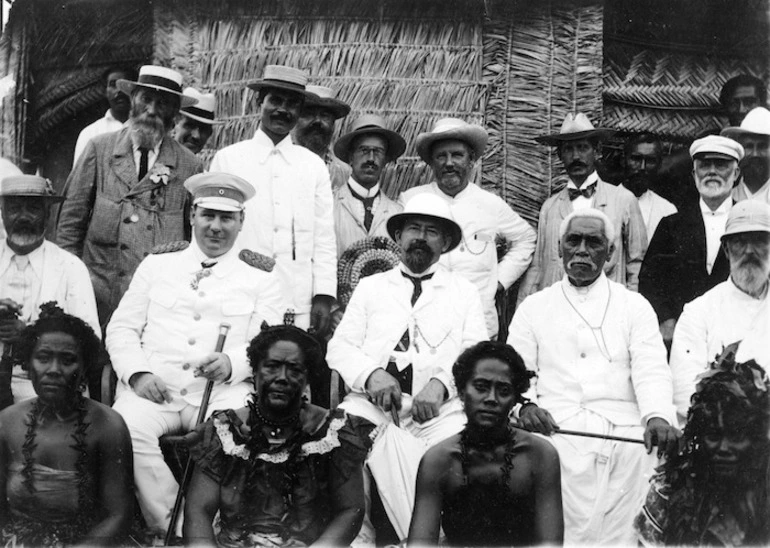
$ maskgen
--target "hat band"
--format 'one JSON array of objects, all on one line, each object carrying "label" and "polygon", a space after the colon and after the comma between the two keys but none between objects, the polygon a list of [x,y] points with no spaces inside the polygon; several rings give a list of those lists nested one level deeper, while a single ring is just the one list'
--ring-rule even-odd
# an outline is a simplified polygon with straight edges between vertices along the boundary
[{"label": "hat band", "polygon": [[181,94],[182,90],[180,85],[174,81],[163,77],[144,74],[146,75],[140,75],[137,81],[138,84],[145,84],[165,88],[177,93]]},{"label": "hat band", "polygon": [[242,193],[235,189],[226,187],[207,186],[197,191],[194,196],[194,200],[196,201],[200,198],[216,197],[221,198],[226,198],[238,201],[239,203],[243,203],[245,201],[245,197]]},{"label": "hat band", "polygon": [[194,107],[188,107],[182,110],[183,113],[186,113],[213,121],[214,121],[214,116],[213,112],[193,106]]},{"label": "hat band", "polygon": [[299,89],[304,91],[306,88],[305,84],[289,80],[280,79],[264,78],[261,83],[263,87],[277,86],[281,87],[286,85],[295,86]]}]

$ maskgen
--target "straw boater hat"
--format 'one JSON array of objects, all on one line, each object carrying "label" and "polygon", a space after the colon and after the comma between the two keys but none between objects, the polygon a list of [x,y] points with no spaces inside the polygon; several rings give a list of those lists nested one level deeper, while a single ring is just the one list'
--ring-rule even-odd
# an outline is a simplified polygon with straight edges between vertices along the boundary
[{"label": "straw boater hat", "polygon": [[724,233],[721,237],[723,240],[731,235],[749,232],[761,232],[770,233],[770,206],[762,201],[749,199],[740,201],[731,208],[726,223],[726,228]]},{"label": "straw boater hat", "polygon": [[431,193],[421,193],[414,196],[406,203],[403,211],[390,217],[387,222],[386,227],[389,235],[395,240],[395,232],[401,229],[408,218],[415,217],[421,217],[439,221],[450,234],[450,244],[444,253],[448,252],[458,246],[462,239],[462,231],[460,226],[453,220],[449,206],[445,200]]},{"label": "straw boater hat", "polygon": [[193,97],[183,95],[182,90],[182,75],[177,71],[164,67],[153,65],[145,65],[140,68],[138,79],[134,81],[119,79],[116,84],[119,90],[130,96],[137,86],[151,89],[172,94],[180,97],[180,107],[185,108],[196,104],[198,100]]},{"label": "straw boater hat", "polygon": [[752,135],[766,138],[770,138],[770,110],[763,107],[756,107],[748,113],[740,125],[740,127],[729,127],[725,128],[721,131],[721,135],[732,139],[736,139],[743,135]]},{"label": "straw boater hat", "polygon": [[417,153],[424,162],[431,163],[431,150],[434,143],[443,140],[459,140],[467,143],[474,151],[476,159],[480,158],[486,146],[488,138],[488,134],[482,126],[471,124],[456,118],[444,118],[437,121],[431,132],[419,134],[416,139],[416,145]]},{"label": "straw boater hat", "polygon": [[350,157],[352,153],[350,149],[352,143],[356,137],[363,135],[377,135],[383,138],[387,141],[387,161],[393,161],[402,155],[406,148],[406,141],[396,132],[385,128],[385,121],[382,117],[375,115],[364,115],[354,121],[351,127],[351,131],[340,137],[334,144],[334,153],[341,160],[346,163],[350,163]]},{"label": "straw boater hat", "polygon": [[220,211],[243,211],[244,203],[255,195],[255,188],[247,181],[237,176],[231,174],[218,172],[207,172],[191,176],[184,183],[184,187],[189,191],[193,198],[193,205]]},{"label": "straw boater hat", "polygon": [[708,135],[708,136],[698,139],[692,143],[689,150],[690,154],[693,159],[697,156],[700,158],[725,158],[725,157],[739,161],[744,157],[744,150],[741,144],[734,140],[726,137],[715,135]]},{"label": "straw boater hat", "polygon": [[568,113],[563,122],[559,133],[536,137],[534,141],[551,146],[556,146],[561,142],[582,139],[587,139],[594,138],[600,140],[604,140],[614,135],[616,131],[606,128],[595,128],[586,115],[582,113]]},{"label": "straw boater hat", "polygon": [[247,85],[247,87],[253,90],[258,91],[264,88],[275,88],[299,93],[305,95],[308,76],[306,71],[291,67],[280,65],[266,65],[263,75],[263,78]]},{"label": "straw boater hat", "polygon": [[51,181],[45,178],[34,175],[27,175],[22,174],[18,175],[5,176],[0,183],[0,197],[14,196],[42,198],[49,201],[56,202],[64,201],[65,197],[60,195],[55,194]]},{"label": "straw boater hat", "polygon": [[304,104],[305,108],[311,106],[324,108],[330,110],[334,115],[335,119],[339,119],[348,115],[351,109],[350,105],[336,98],[337,94],[330,88],[324,86],[312,85],[306,86],[306,99]]},{"label": "straw boater hat", "polygon": [[216,101],[214,93],[204,94],[192,87],[184,88],[183,95],[195,98],[198,102],[193,106],[182,109],[180,109],[180,113],[191,119],[207,125],[212,125],[222,123],[215,120]]}]

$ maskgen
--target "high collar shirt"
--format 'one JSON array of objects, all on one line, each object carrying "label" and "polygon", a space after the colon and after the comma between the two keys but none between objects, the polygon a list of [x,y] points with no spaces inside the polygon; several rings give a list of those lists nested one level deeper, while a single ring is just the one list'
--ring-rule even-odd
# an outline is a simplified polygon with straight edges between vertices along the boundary
[{"label": "high collar shirt", "polygon": [[684,422],[690,402],[690,396],[694,393],[697,375],[708,369],[709,363],[715,359],[727,345],[740,341],[735,361],[742,362],[753,359],[766,370],[770,367],[770,299],[766,293],[761,299],[757,299],[740,290],[729,278],[686,305],[676,325],[671,352],[670,362],[674,383],[674,400],[680,420]]},{"label": "high collar shirt", "polygon": [[651,241],[656,229],[662,218],[677,212],[677,208],[670,202],[651,190],[648,190],[638,197],[638,202],[642,216],[644,220],[648,239],[648,243]]},{"label": "high collar shirt", "polygon": [[666,361],[666,351],[659,331],[657,317],[648,302],[640,295],[609,279],[602,273],[595,283],[587,288],[575,288],[566,278],[525,299],[516,311],[509,329],[508,344],[512,345],[522,357],[528,369],[536,373],[526,397],[550,412],[558,423],[575,416],[585,409],[600,415],[615,425],[645,425],[651,417],[661,417],[674,424],[671,372]]},{"label": "high collar shirt", "polygon": [[770,180],[769,180],[753,194],[741,177],[741,181],[734,188],[732,192],[732,197],[736,202],[749,199],[764,201],[765,203],[770,204]]},{"label": "high collar shirt", "polygon": [[88,142],[94,137],[101,134],[118,131],[124,127],[124,123],[116,119],[112,114],[111,110],[108,109],[104,117],[85,127],[80,133],[76,142],[75,150],[73,160],[73,165],[75,164],[85,149]]},{"label": "high collar shirt", "polygon": [[374,198],[372,209],[375,212],[381,200],[379,183],[375,184],[372,188],[366,189],[350,177],[347,183],[354,199],[351,203],[352,208],[355,210],[355,214],[360,218],[363,224],[364,215],[365,211],[363,202],[355,196],[362,198]]},{"label": "high collar shirt", "polygon": [[[446,202],[453,218],[462,228],[462,241],[457,248],[441,256],[440,263],[450,271],[459,273],[474,284],[478,291],[482,302],[488,334],[491,338],[498,333],[498,321],[495,298],[499,282],[506,290],[522,276],[531,262],[536,242],[536,231],[498,196],[470,183],[454,197],[445,194],[435,181],[427,185],[418,186],[403,193],[400,200],[402,206],[414,196],[420,193],[432,193]],[[498,263],[496,240],[498,236],[504,239],[508,250]]]},{"label": "high collar shirt", "polygon": [[[352,245],[362,239],[369,237],[381,236],[389,238],[386,222],[391,216],[402,211],[403,207],[391,199],[383,192],[379,192],[374,202],[372,224],[367,232],[364,222],[364,208],[362,202],[353,196],[350,184],[345,184],[334,189],[334,225],[337,243],[338,257],[342,257],[343,253]],[[348,182],[354,182],[350,178]]]},{"label": "high collar shirt", "polygon": [[297,326],[305,328],[309,325],[309,315],[312,297],[316,295],[336,296],[337,281],[336,276],[337,258],[332,196],[328,170],[322,159],[308,149],[294,144],[288,135],[276,144],[259,128],[253,138],[229,146],[217,152],[212,161],[210,169],[240,176],[251,183],[256,189],[256,195],[245,203],[245,222],[238,241],[240,246],[274,258],[282,295],[281,306],[284,312],[294,312]]},{"label": "high collar shirt", "polygon": [[716,210],[712,211],[701,198],[699,201],[701,213],[703,217],[706,235],[706,267],[709,274],[711,273],[721,245],[721,237],[725,232],[728,215],[732,207],[732,200],[728,197]]},{"label": "high collar shirt", "polygon": [[[150,173],[158,157],[162,140],[153,148],[148,150],[148,164],[147,168],[149,174]],[[138,146],[132,143],[132,147],[134,159],[135,162],[137,175],[139,174],[141,157],[141,152]]]},{"label": "high collar shirt", "polygon": [[[587,198],[581,195],[572,200],[572,207],[574,211],[576,211],[593,207],[595,197],[595,193],[591,198]],[[599,179],[597,171],[593,171],[586,179],[580,187],[577,187],[574,182],[570,179],[567,184],[567,188],[576,189],[584,189],[589,187],[589,186],[597,184]]]}]

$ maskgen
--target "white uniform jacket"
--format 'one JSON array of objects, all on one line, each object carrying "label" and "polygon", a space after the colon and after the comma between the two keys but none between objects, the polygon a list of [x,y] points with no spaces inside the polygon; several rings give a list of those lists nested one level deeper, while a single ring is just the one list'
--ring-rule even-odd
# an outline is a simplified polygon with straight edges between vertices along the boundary
[{"label": "white uniform jacket", "polygon": [[252,377],[246,353],[248,343],[259,333],[263,320],[274,325],[281,320],[278,288],[275,275],[253,267],[238,258],[238,247],[220,257],[208,276],[204,276],[194,283],[205,256],[194,242],[183,251],[151,255],[141,262],[128,289],[112,317],[106,332],[106,341],[114,369],[125,390],[133,373],[148,372],[160,375],[176,400],[180,397],[189,404],[199,406],[206,381],[203,377],[194,378],[190,363],[214,351],[221,322],[231,324],[223,351],[231,359],[232,373],[226,384],[237,383]]},{"label": "white uniform jacket", "polygon": [[736,356],[739,363],[753,359],[767,371],[770,366],[770,298],[767,294],[763,299],[755,299],[742,291],[729,278],[686,305],[676,325],[672,346],[670,361],[674,384],[674,400],[680,420],[684,422],[690,403],[690,397],[695,392],[696,377],[709,368],[709,364],[722,352],[723,348],[735,342],[741,341]]},{"label": "white uniform jacket", "polygon": [[[508,341],[522,357],[528,369],[537,373],[526,396],[552,414],[558,424],[586,409],[604,417],[617,426],[645,425],[651,417],[661,417],[673,425],[675,419],[672,398],[672,380],[655,312],[644,297],[611,280],[602,273],[588,291],[576,290],[566,278],[525,299],[516,311],[510,326]],[[574,305],[595,329],[591,329],[569,303]],[[603,340],[608,347],[602,351],[599,346]]]},{"label": "white uniform jacket", "polygon": [[[101,339],[101,329],[99,324],[94,293],[89,274],[85,265],[80,259],[47,240],[38,249],[29,254],[31,267],[36,270],[36,274],[40,280],[39,293],[32,299],[28,317],[21,318],[26,322],[32,323],[38,319],[40,304],[55,300],[66,313],[79,317],[93,328],[97,336]],[[0,248],[0,276],[4,274],[11,266],[13,252],[4,241]],[[0,286],[0,294],[4,293]]]},{"label": "white uniform jacket", "polygon": [[297,326],[307,327],[312,296],[320,294],[336,297],[337,282],[336,277],[337,260],[334,228],[331,185],[327,168],[322,159],[307,149],[293,144],[289,135],[275,146],[260,129],[253,138],[227,147],[217,152],[212,161],[210,170],[236,174],[253,184],[257,194],[246,203],[244,226],[238,240],[238,245],[274,258],[281,292],[281,313],[291,308],[297,315]]},{"label": "white uniform jacket", "polygon": [[434,377],[443,383],[450,399],[457,394],[451,374],[452,366],[461,351],[477,342],[488,339],[478,294],[473,285],[462,277],[439,267],[431,280],[423,282],[423,290],[413,309],[410,301],[413,289],[412,281],[405,279],[399,266],[386,272],[372,275],[361,280],[354,291],[344,316],[328,345],[327,360],[330,367],[338,371],[348,387],[356,394],[364,394],[366,380],[378,368],[386,368],[393,351],[405,330],[409,330],[411,345],[404,360],[413,366],[413,395],[417,394]]},{"label": "white uniform jacket", "polygon": [[402,211],[403,207],[389,198],[381,190],[375,202],[375,208],[371,227],[367,234],[359,209],[364,210],[360,201],[352,195],[349,185],[346,183],[334,189],[334,219],[337,244],[338,258],[354,243],[364,238],[376,236],[382,236],[389,237],[386,227],[387,220],[393,215]]},{"label": "white uniform jacket", "polygon": [[[536,231],[499,197],[471,183],[454,197],[444,194],[435,182],[428,185],[418,186],[403,193],[400,200],[402,204],[418,193],[429,192],[444,199],[450,207],[453,218],[462,228],[463,240],[460,246],[442,256],[440,263],[451,271],[461,274],[475,285],[481,298],[489,337],[496,335],[498,331],[498,322],[495,300],[498,282],[507,290],[529,267],[535,249]],[[509,250],[498,264],[495,239],[498,234],[507,240]]]}]

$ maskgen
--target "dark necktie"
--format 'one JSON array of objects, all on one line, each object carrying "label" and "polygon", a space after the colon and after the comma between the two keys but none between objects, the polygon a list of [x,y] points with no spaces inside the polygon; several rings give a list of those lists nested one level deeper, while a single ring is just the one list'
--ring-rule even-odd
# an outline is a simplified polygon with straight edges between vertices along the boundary
[{"label": "dark necktie", "polygon": [[145,177],[148,171],[149,149],[145,148],[140,148],[140,161],[139,168],[138,179],[141,180]]},{"label": "dark necktie", "polygon": [[207,259],[201,262],[201,264],[202,268],[207,269],[211,268],[217,264],[217,260],[211,259]]},{"label": "dark necktie", "polygon": [[371,229],[371,227],[373,220],[373,211],[374,201],[377,195],[372,196],[367,198],[363,197],[358,194],[351,188],[351,193],[353,197],[361,201],[364,207],[364,225],[367,232]]},{"label": "dark necktie", "polygon": [[412,306],[414,306],[422,292],[422,281],[428,280],[433,277],[433,273],[420,277],[415,277],[408,274],[402,271],[402,275],[413,283],[413,293],[411,298],[411,302]]},{"label": "dark necktie", "polygon": [[594,183],[585,187],[577,189],[569,188],[567,189],[569,195],[570,201],[574,201],[578,197],[582,195],[586,198],[590,199],[595,194],[596,190],[596,183]]}]

